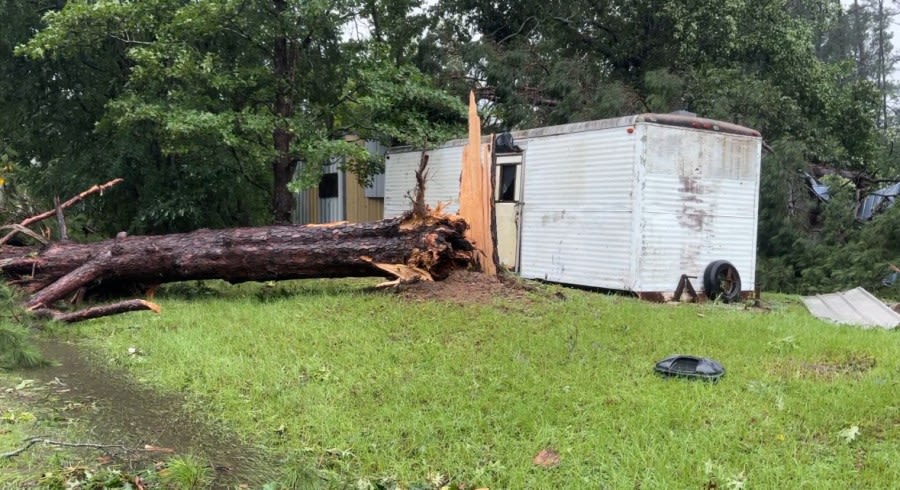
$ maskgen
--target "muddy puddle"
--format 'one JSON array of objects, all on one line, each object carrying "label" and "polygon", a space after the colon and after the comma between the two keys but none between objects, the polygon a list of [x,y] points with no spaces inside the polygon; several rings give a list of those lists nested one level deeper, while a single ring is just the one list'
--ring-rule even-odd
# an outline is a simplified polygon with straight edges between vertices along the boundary
[{"label": "muddy puddle", "polygon": [[53,362],[52,366],[20,373],[50,387],[52,395],[40,403],[52,403],[51,408],[65,411],[66,416],[79,419],[87,430],[85,437],[93,442],[120,445],[133,450],[115,454],[116,462],[135,470],[149,467],[176,454],[190,454],[208,461],[215,470],[215,488],[234,488],[245,484],[256,489],[265,471],[261,455],[252,449],[236,443],[237,438],[229,435],[223,430],[202,422],[186,410],[184,399],[176,395],[160,393],[137,384],[124,373],[101,366],[91,360],[83,347],[56,340],[44,340],[37,342],[45,356]]}]

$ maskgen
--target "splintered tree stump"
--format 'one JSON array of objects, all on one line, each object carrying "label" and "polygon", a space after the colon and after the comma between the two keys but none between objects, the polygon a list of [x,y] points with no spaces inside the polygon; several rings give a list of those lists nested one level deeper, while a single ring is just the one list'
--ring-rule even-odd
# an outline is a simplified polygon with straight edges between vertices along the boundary
[{"label": "splintered tree stump", "polygon": [[[430,215],[423,217],[404,217],[366,223],[296,226],[277,226],[215,230],[200,230],[189,233],[154,236],[128,236],[89,244],[55,243],[43,249],[5,246],[0,249],[0,269],[8,281],[31,293],[24,305],[31,310],[52,308],[53,304],[84,288],[111,284],[157,284],[189,280],[222,279],[233,283],[290,279],[376,276],[405,279],[384,264],[400,265],[404,275],[419,270],[420,279],[443,278],[455,267],[472,263],[471,247],[464,237],[467,222],[456,216]],[[127,308],[146,309],[134,304],[130,304],[121,311],[134,311]]]}]

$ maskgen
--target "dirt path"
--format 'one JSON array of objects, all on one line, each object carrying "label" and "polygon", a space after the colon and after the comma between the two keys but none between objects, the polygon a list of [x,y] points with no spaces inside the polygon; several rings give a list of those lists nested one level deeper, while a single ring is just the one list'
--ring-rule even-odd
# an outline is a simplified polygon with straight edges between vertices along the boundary
[{"label": "dirt path", "polygon": [[123,373],[104,368],[91,361],[81,347],[56,340],[43,340],[39,344],[46,357],[54,362],[53,366],[25,371],[20,374],[50,388],[50,395],[29,400],[29,403],[52,404],[48,408],[66,412],[66,416],[78,419],[87,429],[84,440],[98,443],[121,445],[129,448],[142,449],[150,446],[162,449],[153,451],[131,451],[114,462],[134,470],[149,467],[176,454],[190,454],[206,460],[215,471],[215,488],[233,488],[245,483],[255,488],[259,483],[261,460],[255,451],[235,443],[236,439],[221,429],[204,424],[185,410],[183,398],[173,395],[163,395],[135,383]]}]

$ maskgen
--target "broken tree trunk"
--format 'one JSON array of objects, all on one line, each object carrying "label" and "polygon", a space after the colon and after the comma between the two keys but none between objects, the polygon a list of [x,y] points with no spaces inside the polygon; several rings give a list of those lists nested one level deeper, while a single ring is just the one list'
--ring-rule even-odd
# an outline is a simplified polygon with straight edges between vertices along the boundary
[{"label": "broken tree trunk", "polygon": [[470,91],[469,98],[468,127],[468,144],[464,146],[459,198],[459,215],[469,223],[470,227],[467,237],[477,251],[474,259],[484,273],[492,276],[496,275],[497,265],[495,261],[496,253],[492,230],[493,222],[493,189],[491,181],[491,161],[488,149],[482,145],[480,120],[478,116],[474,93]]},{"label": "broken tree trunk", "polygon": [[[454,267],[471,261],[469,244],[463,237],[467,224],[457,216],[432,216],[396,218],[370,223],[294,226],[277,226],[215,230],[200,230],[190,233],[155,236],[130,236],[89,244],[54,243],[36,255],[34,249],[22,247],[22,255],[9,251],[18,247],[4,247],[0,268],[10,281],[33,293],[24,304],[30,311],[46,308],[82,289],[103,283],[142,284],[150,285],[196,279],[223,279],[230,282],[281,280],[285,279],[370,276],[398,277],[412,270],[429,277],[443,278]],[[398,264],[404,272],[396,274],[384,265]]]}]

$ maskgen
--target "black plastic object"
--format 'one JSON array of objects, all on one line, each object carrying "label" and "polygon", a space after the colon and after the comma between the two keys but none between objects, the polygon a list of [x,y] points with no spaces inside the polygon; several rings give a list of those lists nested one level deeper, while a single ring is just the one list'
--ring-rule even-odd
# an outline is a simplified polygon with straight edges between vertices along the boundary
[{"label": "black plastic object", "polygon": [[737,270],[730,262],[723,260],[718,260],[709,264],[705,270],[703,278],[704,291],[707,297],[711,300],[721,299],[724,303],[729,303],[740,299],[741,295],[741,281],[740,276]]},{"label": "black plastic object", "polygon": [[674,355],[657,362],[654,370],[662,375],[694,378],[712,381],[716,381],[725,374],[725,370],[721,363],[715,360],[687,355]]}]

